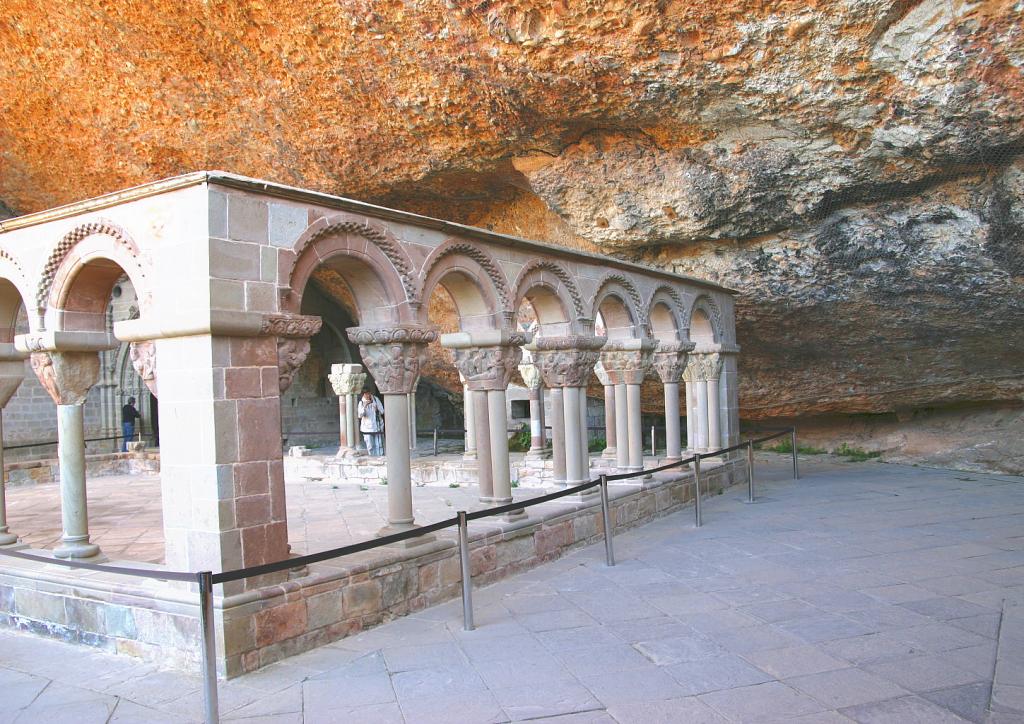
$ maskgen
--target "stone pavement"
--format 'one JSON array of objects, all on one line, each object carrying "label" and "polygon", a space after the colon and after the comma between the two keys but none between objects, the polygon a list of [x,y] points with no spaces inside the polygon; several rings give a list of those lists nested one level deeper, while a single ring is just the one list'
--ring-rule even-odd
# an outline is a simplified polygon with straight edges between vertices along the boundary
[{"label": "stone pavement", "polygon": [[[531,719],[564,722],[903,722],[1022,721],[1021,611],[1024,600],[1024,479],[872,463],[842,463],[826,457],[803,460],[803,481],[789,481],[785,459],[763,454],[758,461],[762,495],[755,505],[744,504],[742,485],[706,502],[703,529],[694,530],[690,509],[616,536],[617,567],[605,568],[599,545],[475,592],[477,631],[463,632],[458,601],[435,607],[220,685],[223,718],[255,722],[490,722]],[[55,642],[7,632],[0,633],[0,721],[185,721],[200,717],[199,678]]]}]

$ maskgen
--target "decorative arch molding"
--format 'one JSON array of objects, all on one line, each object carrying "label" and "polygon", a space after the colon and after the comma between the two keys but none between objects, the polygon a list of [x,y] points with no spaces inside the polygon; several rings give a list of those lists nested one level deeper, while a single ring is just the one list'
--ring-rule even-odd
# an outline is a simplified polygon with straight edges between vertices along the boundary
[{"label": "decorative arch molding", "polygon": [[513,300],[506,277],[491,255],[479,247],[469,242],[453,240],[449,240],[432,250],[424,262],[417,299],[424,305],[430,300],[418,296],[429,293],[426,284],[437,265],[448,257],[461,256],[469,259],[477,264],[491,281],[500,309],[493,310],[498,313],[512,313]]},{"label": "decorative arch molding", "polygon": [[711,323],[716,342],[721,343],[724,337],[721,312],[716,302],[709,296],[704,293],[696,297],[685,318],[686,319],[688,328],[692,327],[692,320],[694,312],[698,310],[702,311],[707,316]]},{"label": "decorative arch molding", "polygon": [[602,292],[610,285],[617,284],[625,291],[629,298],[635,318],[634,323],[641,332],[648,326],[647,309],[640,294],[632,281],[624,275],[612,272],[604,276],[598,286],[594,302],[594,317],[596,318],[602,298]]},{"label": "decorative arch molding", "polygon": [[536,272],[549,272],[561,282],[569,296],[576,319],[586,318],[586,312],[583,302],[583,298],[575,281],[565,268],[553,260],[541,259],[534,259],[525,264],[521,269],[516,279],[515,286],[515,301],[519,302],[527,290],[527,286],[531,276]]},{"label": "decorative arch molding", "polygon": [[383,225],[372,224],[354,220],[341,216],[321,217],[308,227],[298,238],[293,248],[296,261],[289,273],[289,284],[291,284],[299,260],[307,250],[319,240],[335,234],[351,234],[359,236],[376,246],[392,265],[399,276],[408,301],[416,300],[417,286],[412,264],[400,243]]},{"label": "decorative arch molding", "polygon": [[655,305],[662,301],[672,311],[676,321],[678,331],[682,334],[688,327],[689,318],[686,313],[686,306],[682,296],[676,289],[666,284],[662,284],[655,288],[645,308],[648,320],[651,320],[651,313]]},{"label": "decorative arch molding", "polygon": [[145,277],[144,271],[137,261],[140,253],[137,245],[123,228],[107,220],[102,219],[79,225],[63,236],[51,252],[43,268],[36,292],[36,301],[37,309],[41,310],[45,308],[58,272],[66,258],[70,255],[75,246],[88,237],[95,235],[104,235],[112,238],[117,246],[123,248],[136,263],[135,265],[141,278]]}]

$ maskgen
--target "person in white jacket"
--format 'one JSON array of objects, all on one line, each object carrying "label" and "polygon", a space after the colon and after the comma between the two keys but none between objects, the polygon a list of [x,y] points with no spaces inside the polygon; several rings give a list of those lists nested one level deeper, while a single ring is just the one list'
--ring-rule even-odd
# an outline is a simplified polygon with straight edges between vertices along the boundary
[{"label": "person in white jacket", "polygon": [[358,405],[358,415],[360,422],[360,428],[368,455],[378,457],[384,455],[383,433],[384,427],[383,406],[380,400],[372,395],[369,391],[364,391]]}]

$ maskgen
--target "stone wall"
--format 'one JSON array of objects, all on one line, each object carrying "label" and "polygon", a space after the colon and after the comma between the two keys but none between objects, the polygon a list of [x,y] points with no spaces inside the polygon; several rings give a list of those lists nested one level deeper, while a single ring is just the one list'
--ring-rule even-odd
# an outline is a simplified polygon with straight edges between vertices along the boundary
[{"label": "stone wall", "polygon": [[[154,452],[130,452],[86,455],[86,478],[104,475],[133,475],[159,473],[159,454]],[[5,476],[8,486],[56,483],[60,481],[59,460],[55,458],[44,458],[4,464]]]}]

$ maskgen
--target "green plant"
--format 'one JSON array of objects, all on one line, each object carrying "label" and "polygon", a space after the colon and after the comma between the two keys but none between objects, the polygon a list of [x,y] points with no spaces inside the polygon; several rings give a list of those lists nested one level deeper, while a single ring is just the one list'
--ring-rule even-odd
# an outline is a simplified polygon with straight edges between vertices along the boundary
[{"label": "green plant", "polygon": [[448,487],[451,488],[459,488],[460,484],[456,482],[451,482],[453,483],[449,483]]},{"label": "green plant", "polygon": [[509,439],[508,446],[510,452],[525,452],[530,449],[531,439],[530,427],[524,423],[519,430]]},{"label": "green plant", "polygon": [[511,483],[511,487],[514,488],[518,488],[519,486],[519,481],[517,480],[512,480]]},{"label": "green plant", "polygon": [[[787,437],[782,439],[773,446],[762,448],[756,444],[754,449],[763,449],[769,452],[781,453],[788,454],[792,453],[792,444],[791,439]],[[798,443],[797,450],[798,454],[809,455],[816,455],[827,454],[828,450]]]},{"label": "green plant", "polygon": [[388,481],[387,477],[384,477],[380,478],[379,483],[380,485],[384,486],[388,485]]},{"label": "green plant", "polygon": [[881,453],[876,451],[867,451],[863,449],[852,447],[844,442],[834,450],[834,454],[847,458],[846,462],[861,462],[881,457]]},{"label": "green plant", "polygon": [[598,438],[594,438],[589,441],[588,448],[588,452],[600,452],[604,450],[607,446],[606,439],[599,437]]}]

